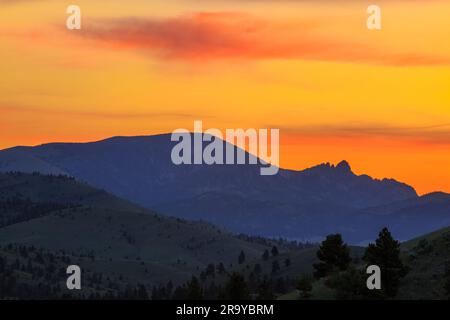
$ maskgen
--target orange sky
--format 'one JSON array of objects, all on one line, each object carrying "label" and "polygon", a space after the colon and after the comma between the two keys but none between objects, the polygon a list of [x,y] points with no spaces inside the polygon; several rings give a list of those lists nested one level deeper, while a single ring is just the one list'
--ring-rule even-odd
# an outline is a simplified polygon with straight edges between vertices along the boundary
[{"label": "orange sky", "polygon": [[[62,1],[50,0],[0,0],[0,148],[57,141],[90,141],[116,135],[138,135],[170,132],[178,128],[192,128],[194,120],[203,120],[205,128],[260,128],[273,127],[281,129],[281,166],[300,169],[320,163],[348,160],[356,173],[366,173],[378,178],[389,177],[411,184],[421,193],[439,190],[450,191],[450,1],[381,1],[383,30],[370,32],[366,27],[366,5],[378,2],[355,1],[195,0]],[[73,2],[82,8],[82,31],[70,31],[65,28],[66,7]]]}]

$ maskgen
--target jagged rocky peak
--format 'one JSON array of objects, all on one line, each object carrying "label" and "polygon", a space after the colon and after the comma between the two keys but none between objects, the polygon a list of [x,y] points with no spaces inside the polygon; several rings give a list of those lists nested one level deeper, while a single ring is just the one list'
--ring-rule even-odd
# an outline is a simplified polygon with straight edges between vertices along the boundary
[{"label": "jagged rocky peak", "polygon": [[343,172],[352,172],[350,165],[346,160],[344,160],[340,162],[336,165],[336,169]]},{"label": "jagged rocky peak", "polygon": [[329,162],[323,163],[321,164],[305,170],[307,173],[308,171],[318,173],[316,172],[323,173],[339,172],[344,173],[352,173],[351,167],[349,163],[345,160],[343,160],[336,165],[332,164]]}]

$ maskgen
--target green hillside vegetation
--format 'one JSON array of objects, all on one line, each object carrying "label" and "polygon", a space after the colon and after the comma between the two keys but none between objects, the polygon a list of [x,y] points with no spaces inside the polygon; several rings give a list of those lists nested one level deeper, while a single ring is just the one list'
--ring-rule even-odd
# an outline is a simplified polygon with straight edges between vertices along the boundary
[{"label": "green hillside vegetation", "polygon": [[399,292],[398,297],[402,299],[443,299],[450,298],[450,294],[445,289],[445,285],[450,279],[446,273],[448,274],[450,267],[450,227],[448,227],[406,242],[402,245],[403,257],[410,269],[410,271],[403,281]]},{"label": "green hillside vegetation", "polygon": [[421,242],[424,243],[423,240],[427,242],[440,241],[444,238],[448,238],[447,237],[450,232],[450,227],[447,227],[424,235],[410,240],[403,243],[402,244],[402,249],[405,251],[409,251],[419,247]]},{"label": "green hillside vegetation", "polygon": [[[8,173],[0,176],[0,299],[84,298],[89,299],[254,299],[348,299],[381,298],[365,292],[364,256],[367,248],[344,245],[339,235],[331,235],[330,241],[343,255],[338,269],[330,269],[331,265],[320,265],[317,255],[318,244],[300,243],[234,234],[204,222],[195,222],[164,216],[65,176],[45,176],[38,174]],[[448,297],[447,282],[450,288],[450,227],[404,243],[399,247],[401,260],[408,270],[406,277],[401,277],[395,299],[444,299]],[[82,291],[67,291],[65,270],[69,264],[79,265],[82,270]],[[326,273],[317,280],[312,277],[319,270]]]},{"label": "green hillside vegetation", "polygon": [[[400,257],[407,270],[406,276],[400,280],[398,291],[393,299],[421,300],[425,299],[432,300],[450,299],[450,227],[448,227],[400,244]],[[330,282],[335,281],[336,275],[312,281],[312,288],[307,298],[312,300],[333,299],[341,298],[338,291],[330,286]],[[364,275],[364,261],[360,261],[356,258],[355,270],[358,272],[350,271],[354,278],[344,279],[348,272],[340,272],[338,277],[340,277],[348,283],[356,280],[359,284],[359,291],[363,292],[364,290],[366,275]],[[278,296],[278,299],[287,300],[298,300],[302,298],[299,290],[294,290],[286,294]],[[364,299],[380,298],[374,295],[351,297],[353,298]],[[358,253],[363,255],[365,248],[358,248]],[[313,274],[308,274],[311,278]]]},{"label": "green hillside vegetation", "polygon": [[[65,177],[18,174],[1,174],[0,179],[0,200],[1,204],[21,203],[17,215],[20,215],[27,203],[32,208],[46,204],[53,204],[35,218],[5,226],[0,229],[0,243],[15,243],[39,247],[55,251],[60,250],[93,255],[100,265],[103,260],[107,266],[111,260],[124,265],[120,270],[135,269],[134,265],[146,265],[150,272],[149,277],[159,279],[176,274],[183,279],[191,276],[193,272],[204,267],[211,262],[222,262],[227,265],[234,262],[239,252],[244,249],[249,257],[257,257],[265,250],[264,246],[239,239],[231,234],[206,223],[196,222],[189,222],[179,219],[165,217],[122,200],[107,193],[90,187]],[[13,217],[16,212],[9,210],[9,215]],[[3,205],[3,211],[8,211],[8,205]],[[130,275],[139,274],[131,270]]]},{"label": "green hillside vegetation", "polygon": [[[68,254],[62,250],[55,252],[29,247],[9,244],[0,248],[0,299],[7,299],[122,299],[149,299],[149,293],[146,286],[140,283],[129,282],[121,273],[112,273],[94,272],[92,267],[96,267],[93,256]],[[85,266],[82,272],[83,290],[76,290],[70,291],[66,289],[67,266],[73,263]]]},{"label": "green hillside vegetation", "polygon": [[[124,288],[128,285],[135,288],[142,283],[149,292],[155,287],[167,291],[167,286],[174,288],[187,282],[194,274],[200,278],[203,286],[223,286],[233,272],[238,271],[249,277],[255,264],[260,263],[262,268],[258,276],[295,278],[296,270],[308,269],[314,256],[311,245],[301,246],[287,242],[241,236],[237,236],[209,224],[201,222],[190,222],[180,219],[166,217],[64,176],[45,176],[38,174],[8,173],[0,175],[0,246],[6,249],[10,245],[46,251],[58,259],[61,252],[71,257],[72,263],[80,266],[82,270],[102,275],[116,285],[108,291],[108,282],[99,287],[99,291],[83,295],[96,294],[102,296],[117,291],[116,287]],[[276,245],[279,249],[280,269],[275,272],[271,270],[274,258],[262,260],[263,252],[271,250]],[[21,270],[29,261],[21,261],[16,264],[15,250],[3,251],[2,255],[7,253],[6,261]],[[15,279],[26,284],[30,275],[13,268]],[[217,278],[211,278],[211,265],[215,271],[221,269]],[[30,254],[31,263],[43,263]],[[238,261],[241,253],[245,254],[245,262]],[[285,262],[286,258],[290,260],[289,266]],[[63,268],[57,264],[54,268]]]}]

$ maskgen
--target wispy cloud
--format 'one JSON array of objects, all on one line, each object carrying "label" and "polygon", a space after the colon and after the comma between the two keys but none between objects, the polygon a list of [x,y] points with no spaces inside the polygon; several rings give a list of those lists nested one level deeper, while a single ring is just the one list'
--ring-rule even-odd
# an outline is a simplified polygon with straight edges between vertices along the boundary
[{"label": "wispy cloud", "polygon": [[196,61],[201,61],[225,59],[250,59],[254,60],[269,59],[296,59],[347,62],[356,62],[402,66],[450,64],[450,58],[436,55],[429,55],[416,52],[400,52],[383,48],[378,48],[371,45],[338,38],[333,35],[326,36],[317,34],[315,23],[305,23],[293,21],[271,21],[255,18],[247,14],[233,13],[196,13],[191,15],[162,19],[133,18],[91,21],[79,34],[86,38],[116,49],[134,50],[155,56],[164,59],[174,59]]},{"label": "wispy cloud", "polygon": [[[69,110],[63,109],[63,110],[51,108],[28,106],[0,106],[0,110],[1,112],[42,114],[49,115],[79,117],[103,119],[113,119],[130,120],[150,118],[167,118],[171,119],[182,118],[192,119],[199,118],[201,115],[196,114],[177,112],[140,112],[136,111],[130,112],[121,112],[99,111]],[[207,118],[210,116],[204,115],[200,117]]]},{"label": "wispy cloud", "polygon": [[0,0],[0,5],[10,5],[26,3],[35,3],[47,1],[49,0]]},{"label": "wispy cloud", "polygon": [[441,144],[450,145],[450,123],[441,123],[437,124],[412,126],[395,126],[387,124],[339,124],[304,126],[285,126],[273,124],[266,126],[279,128],[286,134],[294,136],[324,138],[328,137],[337,138],[360,138],[377,137],[391,139],[400,139],[435,144]]}]

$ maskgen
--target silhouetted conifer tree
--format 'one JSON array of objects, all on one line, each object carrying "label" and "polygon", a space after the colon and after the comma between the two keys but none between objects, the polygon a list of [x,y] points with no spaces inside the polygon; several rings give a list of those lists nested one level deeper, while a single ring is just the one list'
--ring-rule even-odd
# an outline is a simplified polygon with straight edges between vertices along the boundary
[{"label": "silhouetted conifer tree", "polygon": [[241,251],[238,258],[238,263],[241,264],[245,262],[245,253],[242,251]]},{"label": "silhouetted conifer tree", "polygon": [[188,284],[187,289],[187,299],[190,300],[202,300],[203,296],[203,291],[198,280],[194,275],[191,280]]},{"label": "silhouetted conifer tree", "polygon": [[364,255],[363,260],[369,265],[376,265],[380,267],[381,271],[381,291],[385,297],[390,298],[394,297],[397,292],[400,280],[403,277],[407,274],[407,269],[402,262],[400,256],[400,243],[394,239],[387,228],[383,228],[376,240],[375,244],[369,244]]},{"label": "silhouetted conifer tree", "polygon": [[279,252],[277,246],[273,246],[271,251],[272,255],[273,256],[275,257],[279,255]]},{"label": "silhouetted conifer tree", "polygon": [[347,269],[351,261],[348,247],[344,243],[340,234],[331,234],[333,235],[328,235],[319,248],[317,255],[318,259],[319,257],[320,262],[313,265],[315,270],[314,275],[317,278],[321,278],[326,276],[330,274],[334,271],[343,271]]},{"label": "silhouetted conifer tree", "polygon": [[237,273],[233,273],[230,277],[230,278],[225,287],[224,290],[223,298],[225,299],[232,300],[244,300],[249,299],[249,293],[247,284],[243,276]]}]

